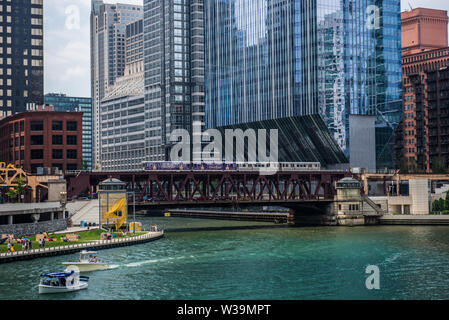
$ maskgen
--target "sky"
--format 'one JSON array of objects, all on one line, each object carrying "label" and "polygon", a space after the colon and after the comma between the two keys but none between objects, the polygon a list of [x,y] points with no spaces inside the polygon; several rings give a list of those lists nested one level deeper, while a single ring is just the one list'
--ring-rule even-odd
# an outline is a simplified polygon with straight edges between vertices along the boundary
[{"label": "sky", "polygon": [[[44,0],[44,87],[45,93],[64,93],[70,96],[90,97],[90,26],[89,22],[90,14],[90,6],[91,0]],[[414,8],[423,7],[446,10],[449,10],[449,0],[401,0],[402,10],[409,10],[410,6]],[[106,3],[110,3],[143,4],[143,0],[105,0]]]}]

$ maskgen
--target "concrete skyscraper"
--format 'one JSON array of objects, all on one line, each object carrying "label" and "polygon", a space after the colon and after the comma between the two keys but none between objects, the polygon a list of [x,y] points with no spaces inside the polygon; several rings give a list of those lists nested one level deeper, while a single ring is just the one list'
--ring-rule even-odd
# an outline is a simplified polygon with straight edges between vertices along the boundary
[{"label": "concrete skyscraper", "polygon": [[125,41],[126,25],[143,18],[143,6],[124,4],[107,4],[100,0],[92,0],[91,5],[91,79],[91,93],[92,97],[94,137],[93,142],[93,163],[94,169],[100,169],[100,129],[99,106],[106,93],[107,88],[114,85],[117,78],[124,75],[125,67]]}]

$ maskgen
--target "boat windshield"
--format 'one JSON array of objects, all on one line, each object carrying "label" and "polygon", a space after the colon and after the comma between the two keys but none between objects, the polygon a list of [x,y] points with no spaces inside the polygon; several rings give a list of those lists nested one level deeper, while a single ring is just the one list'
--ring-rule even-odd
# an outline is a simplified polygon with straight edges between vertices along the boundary
[{"label": "boat windshield", "polygon": [[41,279],[41,284],[43,285],[55,287],[65,287],[66,285],[66,278],[62,277],[61,278],[49,277],[44,277],[42,278]]}]

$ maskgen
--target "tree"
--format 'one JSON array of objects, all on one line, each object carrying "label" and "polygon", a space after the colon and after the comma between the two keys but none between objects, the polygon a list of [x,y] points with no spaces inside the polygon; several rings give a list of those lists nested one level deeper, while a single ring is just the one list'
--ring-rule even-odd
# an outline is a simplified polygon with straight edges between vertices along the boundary
[{"label": "tree", "polygon": [[21,196],[22,195],[24,195],[26,190],[26,185],[24,182],[22,177],[19,177],[17,180],[17,185],[15,188],[11,188],[7,191],[6,195],[11,199],[13,200],[18,199],[20,202]]},{"label": "tree", "polygon": [[444,206],[441,211],[445,210],[449,210],[449,191],[447,191],[446,196],[444,203]]},{"label": "tree", "polygon": [[446,165],[445,159],[442,157],[436,157],[432,159],[432,173],[440,174],[444,174],[448,172]]}]

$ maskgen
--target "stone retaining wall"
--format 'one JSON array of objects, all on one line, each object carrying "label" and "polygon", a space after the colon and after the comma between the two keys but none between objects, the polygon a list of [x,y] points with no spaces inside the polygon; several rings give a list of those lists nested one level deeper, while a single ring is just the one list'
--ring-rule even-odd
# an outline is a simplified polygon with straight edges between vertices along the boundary
[{"label": "stone retaining wall", "polygon": [[32,235],[41,233],[45,232],[50,233],[67,229],[67,219],[59,219],[57,220],[47,221],[43,222],[31,223],[20,224],[4,225],[0,225],[0,234],[14,234],[15,236],[22,235]]}]

